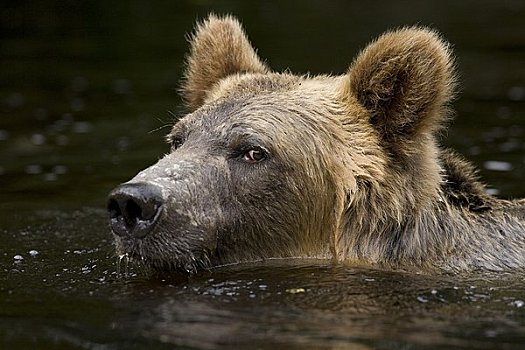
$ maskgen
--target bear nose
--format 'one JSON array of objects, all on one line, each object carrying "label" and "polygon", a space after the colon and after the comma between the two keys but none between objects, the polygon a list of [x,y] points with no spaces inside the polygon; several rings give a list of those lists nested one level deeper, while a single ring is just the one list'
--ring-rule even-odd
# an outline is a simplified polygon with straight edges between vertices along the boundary
[{"label": "bear nose", "polygon": [[114,233],[119,236],[131,236],[137,238],[144,238],[152,229],[159,218],[163,202],[162,192],[158,186],[147,183],[132,183],[128,184],[123,184],[117,187],[109,194],[107,207],[109,214],[111,227]]}]

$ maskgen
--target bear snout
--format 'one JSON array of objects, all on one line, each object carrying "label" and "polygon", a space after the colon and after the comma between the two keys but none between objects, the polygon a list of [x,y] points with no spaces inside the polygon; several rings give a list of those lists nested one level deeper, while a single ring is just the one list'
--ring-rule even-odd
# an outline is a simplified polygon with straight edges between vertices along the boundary
[{"label": "bear snout", "polygon": [[123,184],[117,187],[109,194],[107,207],[110,218],[110,224],[113,231],[117,236],[124,237],[142,238],[150,233],[157,222],[163,209],[163,197],[160,187],[154,184],[141,182],[142,183],[129,183]]}]

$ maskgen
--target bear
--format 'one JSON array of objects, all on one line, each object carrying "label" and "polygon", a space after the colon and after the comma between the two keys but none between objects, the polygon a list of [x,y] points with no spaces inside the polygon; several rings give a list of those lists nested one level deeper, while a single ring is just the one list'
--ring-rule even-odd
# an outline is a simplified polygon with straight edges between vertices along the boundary
[{"label": "bear", "polygon": [[386,32],[365,47],[342,75],[295,75],[289,72],[274,72],[259,57],[238,20],[231,15],[211,15],[197,25],[191,37],[181,92],[187,111],[175,124],[167,136],[171,151],[157,162],[111,192],[107,203],[117,255],[141,262],[155,271],[192,273],[221,265],[277,259],[312,258],[380,268],[422,271],[500,271],[525,267],[525,200],[502,200],[487,194],[474,168],[458,154],[439,145],[438,137],[451,117],[451,103],[456,91],[456,68],[450,46],[435,30],[420,26],[400,28]]}]

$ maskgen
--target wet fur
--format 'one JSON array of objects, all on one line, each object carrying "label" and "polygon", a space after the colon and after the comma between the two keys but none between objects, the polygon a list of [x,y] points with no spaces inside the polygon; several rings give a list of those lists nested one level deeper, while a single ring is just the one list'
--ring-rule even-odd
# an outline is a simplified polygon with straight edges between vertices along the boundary
[{"label": "wet fur", "polygon": [[[277,257],[322,257],[358,264],[374,264],[391,268],[460,270],[521,268],[525,266],[525,201],[505,201],[487,195],[473,168],[458,155],[439,146],[435,137],[449,119],[455,84],[454,62],[449,46],[436,32],[427,28],[409,27],[385,33],[361,52],[342,76],[297,76],[287,73],[273,73],[258,57],[237,19],[212,15],[196,27],[190,41],[191,46],[181,91],[190,113],[178,122],[168,138],[184,145],[166,157],[163,164],[177,163],[181,157],[201,162],[209,156],[218,167],[203,166],[198,181],[210,188],[208,195],[196,194],[197,200],[220,207],[221,218],[202,222],[195,233],[196,238],[215,236],[212,246],[200,246],[198,239],[181,235],[179,225],[168,212],[157,233],[142,242],[117,243],[121,252],[129,251],[161,269],[170,268],[192,270],[212,265]],[[233,162],[231,154],[244,139],[256,139],[270,149],[271,160],[251,167]],[[144,178],[132,181],[150,181],[156,177],[145,170]],[[195,200],[188,200],[181,205],[192,206]],[[198,193],[200,186],[190,185]],[[210,222],[213,233],[208,232]]]}]

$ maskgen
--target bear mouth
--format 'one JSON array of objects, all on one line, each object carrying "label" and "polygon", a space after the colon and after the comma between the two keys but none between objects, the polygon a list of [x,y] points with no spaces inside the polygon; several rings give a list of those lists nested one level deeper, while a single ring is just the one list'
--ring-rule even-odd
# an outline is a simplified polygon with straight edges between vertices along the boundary
[{"label": "bear mouth", "polygon": [[128,239],[120,237],[116,237],[116,251],[119,265],[124,260],[132,263],[144,270],[147,274],[152,273],[156,274],[163,273],[181,273],[187,275],[194,274],[202,270],[209,270],[214,266],[220,264],[215,257],[214,252],[208,249],[197,247],[192,249],[182,248],[176,245],[144,239]]}]

